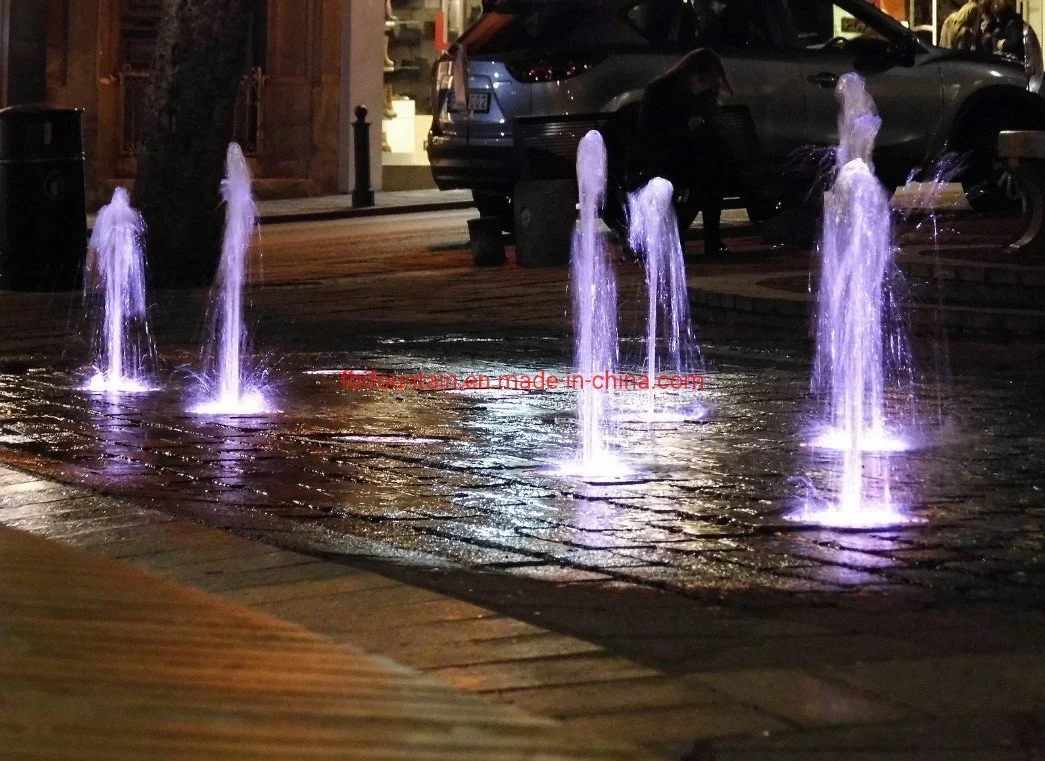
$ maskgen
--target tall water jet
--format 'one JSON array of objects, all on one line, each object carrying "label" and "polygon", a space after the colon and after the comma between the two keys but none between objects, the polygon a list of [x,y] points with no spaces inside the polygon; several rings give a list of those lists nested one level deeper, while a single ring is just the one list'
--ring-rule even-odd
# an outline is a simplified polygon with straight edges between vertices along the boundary
[{"label": "tall water jet", "polygon": [[596,376],[608,377],[616,371],[618,346],[617,315],[617,291],[614,271],[608,260],[604,237],[599,226],[600,213],[604,200],[607,176],[605,147],[601,134],[592,129],[579,143],[576,164],[580,206],[579,220],[573,236],[571,252],[571,280],[575,337],[575,366],[580,395],[578,414],[580,433],[580,468],[583,475],[593,476],[604,475],[618,468],[608,446],[606,399],[609,389],[596,387]]},{"label": "tall water jet", "polygon": [[821,275],[817,304],[817,335],[813,387],[826,399],[826,425],[817,444],[843,451],[834,503],[808,506],[796,519],[832,525],[851,526],[881,525],[905,520],[890,500],[887,458],[877,457],[874,463],[882,470],[873,481],[880,493],[865,494],[864,450],[896,449],[886,426],[884,391],[891,356],[909,354],[905,333],[888,320],[891,279],[895,273],[889,195],[873,173],[871,154],[881,121],[859,75],[847,74],[839,81],[837,93],[841,106],[839,121],[840,143],[836,152],[837,176],[825,203],[823,234],[820,245]]},{"label": "tall water jet", "polygon": [[[664,366],[678,377],[699,359],[699,349],[691,326],[684,257],[672,201],[674,192],[672,184],[664,178],[653,178],[647,185],[629,196],[629,246],[644,259],[647,291],[646,344],[647,418],[653,420],[656,416],[655,406],[658,372]],[[662,353],[664,363],[657,363]]]},{"label": "tall water jet", "polygon": [[243,319],[244,299],[243,294],[248,272],[249,254],[257,223],[257,209],[252,193],[249,167],[238,144],[230,143],[226,159],[226,177],[220,189],[226,205],[226,216],[223,241],[213,300],[212,333],[206,349],[203,400],[189,409],[196,414],[233,415],[261,414],[272,410],[254,371],[248,364],[249,342]]},{"label": "tall water jet", "polygon": [[819,248],[821,271],[817,300],[816,343],[813,389],[825,402],[825,415],[815,444],[834,449],[858,448],[863,451],[889,451],[905,448],[888,428],[885,410],[886,381],[896,369],[910,367],[910,352],[905,329],[894,317],[892,283],[897,276],[888,193],[874,174],[871,156],[881,121],[859,75],[847,74],[838,82],[837,93],[841,106],[839,121],[840,142],[836,152],[837,177],[825,201],[823,233]]},{"label": "tall water jet", "polygon": [[143,217],[130,204],[128,192],[123,188],[116,188],[109,204],[98,212],[88,248],[85,270],[85,301],[89,303],[101,299],[101,324],[96,333],[94,371],[83,388],[88,391],[102,393],[138,393],[150,390],[146,364],[153,357],[153,347],[147,324],[145,289],[145,267],[142,241],[144,229]]}]

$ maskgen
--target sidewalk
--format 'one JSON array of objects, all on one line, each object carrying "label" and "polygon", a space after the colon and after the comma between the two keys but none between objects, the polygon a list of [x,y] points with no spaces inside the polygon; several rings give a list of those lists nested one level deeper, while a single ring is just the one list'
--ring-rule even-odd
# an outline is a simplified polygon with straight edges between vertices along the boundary
[{"label": "sidewalk", "polygon": [[[379,191],[375,193],[375,204],[371,207],[354,208],[350,194],[285,199],[263,200],[258,202],[260,224],[273,224],[359,218],[395,214],[458,210],[473,208],[471,191],[426,189],[406,191]],[[893,203],[897,208],[908,209],[919,208],[926,198],[932,197],[938,209],[968,209],[960,185],[952,184],[937,194],[931,194],[918,182],[898,191]],[[748,224],[747,213],[740,209],[726,209],[722,220],[728,227]],[[88,228],[93,227],[96,214],[88,214]],[[697,228],[701,227],[698,216]]]},{"label": "sidewalk", "polygon": [[7,760],[121,761],[125,759],[241,759],[282,761],[336,759],[520,761],[537,758],[561,761],[637,761],[653,757],[614,740],[600,740],[558,727],[555,722],[469,696],[407,669],[334,643],[284,621],[154,577],[125,564],[0,525],[0,606],[4,611],[0,656],[0,755]]},{"label": "sidewalk", "polygon": [[375,193],[375,205],[371,207],[354,208],[350,194],[293,199],[258,201],[260,223],[267,224],[352,218],[390,214],[453,210],[473,207],[471,192],[467,190],[452,190],[444,191],[429,189],[406,191],[380,191]]},{"label": "sidewalk", "polygon": [[[650,450],[639,479],[610,484],[563,479],[548,472],[569,433],[575,405],[564,395],[354,394],[340,391],[336,374],[345,368],[481,370],[553,367],[569,355],[567,268],[519,269],[511,254],[504,267],[474,268],[465,243],[467,211],[367,218],[351,224],[269,225],[261,231],[249,309],[255,348],[271,360],[281,414],[266,419],[198,419],[185,414],[207,303],[205,291],[156,294],[153,327],[163,361],[157,393],[109,399],[81,394],[77,385],[87,358],[79,294],[5,293],[0,302],[0,392],[5,410],[0,436],[0,467],[0,523],[108,557],[290,624],[386,664],[396,662],[456,689],[619,742],[630,742],[677,761],[1029,761],[1045,751],[1045,591],[1041,383],[1034,376],[1016,383],[993,362],[971,378],[957,369],[944,388],[957,415],[931,447],[891,457],[897,499],[920,520],[875,531],[832,531],[785,520],[784,512],[803,492],[798,477],[827,475],[832,463],[797,438],[809,382],[804,337],[770,335],[783,317],[745,328],[730,310],[721,323],[697,322],[715,374],[705,421],[658,430],[656,446],[638,429],[630,451]],[[941,287],[947,304],[1005,297],[1018,306],[1037,294],[1027,265],[992,259],[1010,223],[994,218],[962,217],[938,257],[921,253],[930,231],[913,231],[903,262],[912,275],[955,272]],[[688,267],[701,286],[780,273],[808,288],[809,251],[767,246],[737,232],[730,257],[703,259],[694,240]],[[645,324],[644,271],[626,262],[617,271],[621,323],[633,335]],[[29,657],[51,643],[0,618],[0,658]],[[342,707],[299,699],[302,726],[336,734],[347,724]],[[57,703],[52,686],[26,682],[10,715]],[[162,698],[212,736],[180,686],[162,684]],[[17,561],[23,590],[50,567]],[[86,618],[68,616],[64,627],[75,637]],[[313,758],[339,757],[333,741]],[[0,706],[7,707],[4,674],[0,671]],[[1023,284],[994,279],[1014,270]],[[958,341],[941,347],[957,357]]]},{"label": "sidewalk", "polygon": [[[854,759],[1026,761],[1045,748],[1040,613],[978,605],[943,610],[931,605],[902,610],[880,598],[857,597],[813,610],[800,603],[705,607],[636,587],[608,589],[616,601],[609,605],[596,580],[559,581],[480,590],[497,581],[470,574],[467,593],[447,596],[427,585],[452,573],[409,552],[399,570],[377,559],[373,541],[344,537],[341,552],[318,557],[198,525],[210,508],[184,499],[162,511],[0,467],[0,524],[47,537],[42,539],[0,527],[0,608],[5,610],[4,640],[22,645],[0,648],[0,680],[12,705],[0,721],[0,742],[13,759],[231,758],[272,759],[362,758],[411,759],[693,759],[721,761],[850,761]],[[308,543],[306,532],[271,514],[249,533]],[[559,608],[574,623],[605,614],[596,636],[570,635],[553,621]],[[688,658],[691,664],[641,655],[648,646]],[[189,742],[194,755],[134,753],[135,748],[181,750]],[[466,598],[496,595],[511,613]],[[552,717],[565,724],[565,733],[531,715]],[[847,541],[855,548],[879,540],[855,535]],[[131,565],[170,580],[162,582],[130,569]],[[868,554],[849,549],[850,564]],[[479,695],[470,699],[438,683]],[[645,746],[654,757],[631,749],[631,743]],[[427,675],[390,665],[390,658]],[[82,751],[88,737],[97,756]],[[502,712],[485,701],[513,706]]]},{"label": "sidewalk", "polygon": [[[375,206],[367,208],[353,208],[350,194],[307,198],[260,201],[258,205],[262,224],[266,224],[348,218],[387,214],[464,209],[473,207],[471,192],[467,190],[431,190],[384,191],[375,193]],[[923,183],[913,183],[898,190],[893,205],[902,209],[920,208],[930,199],[936,209],[969,209],[960,185],[952,183],[934,192]],[[746,211],[740,209],[726,209],[722,220],[728,225],[742,225],[748,222]]]},{"label": "sidewalk", "polygon": [[[354,208],[350,194],[258,201],[259,221],[263,225],[379,216],[391,214],[413,213],[467,209],[473,206],[471,192],[467,190],[447,190],[426,189],[407,191],[380,191],[375,193],[375,204],[371,207]],[[93,228],[96,214],[90,212],[87,216],[88,228]]]}]

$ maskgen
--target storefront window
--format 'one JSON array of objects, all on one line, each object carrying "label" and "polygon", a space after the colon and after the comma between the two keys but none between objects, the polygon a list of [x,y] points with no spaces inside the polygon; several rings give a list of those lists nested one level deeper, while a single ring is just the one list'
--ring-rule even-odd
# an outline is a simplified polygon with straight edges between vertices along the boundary
[{"label": "storefront window", "polygon": [[[427,166],[428,162],[424,149],[424,141],[432,122],[431,105],[432,72],[436,61],[448,48],[482,13],[482,0],[386,0],[385,37],[383,135],[383,163],[386,167],[407,166]],[[395,170],[386,171],[387,185],[395,185]]]},{"label": "storefront window", "polygon": [[[965,5],[968,0],[865,0],[870,4],[887,14],[912,30],[927,43],[940,44],[943,26],[946,19]],[[847,27],[858,27],[855,17],[836,5],[834,11],[834,36],[851,36],[847,31]],[[1040,26],[1039,19],[1034,12],[1045,5],[1044,0],[1022,0],[1016,3],[1018,13],[1033,26]],[[787,6],[792,7],[796,3],[790,0]]]},{"label": "storefront window", "polygon": [[[924,40],[933,44],[941,44],[942,31],[947,18],[959,10],[966,4],[967,0],[906,0],[908,4],[906,17],[901,17],[888,7],[882,8],[906,24]],[[1041,29],[1041,0],[1017,0],[1014,4],[1016,13],[1037,32]]]}]

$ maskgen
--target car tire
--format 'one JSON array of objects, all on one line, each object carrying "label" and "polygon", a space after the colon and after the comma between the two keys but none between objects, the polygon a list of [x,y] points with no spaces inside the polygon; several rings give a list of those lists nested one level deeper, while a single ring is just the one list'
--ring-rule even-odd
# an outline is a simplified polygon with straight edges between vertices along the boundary
[{"label": "car tire", "polygon": [[1013,109],[1006,116],[994,116],[987,119],[964,142],[969,153],[968,165],[961,179],[966,198],[974,211],[982,213],[991,213],[1018,210],[1022,204],[1022,194],[1014,176],[997,154],[998,134],[1004,130],[1035,129],[1034,119]]}]

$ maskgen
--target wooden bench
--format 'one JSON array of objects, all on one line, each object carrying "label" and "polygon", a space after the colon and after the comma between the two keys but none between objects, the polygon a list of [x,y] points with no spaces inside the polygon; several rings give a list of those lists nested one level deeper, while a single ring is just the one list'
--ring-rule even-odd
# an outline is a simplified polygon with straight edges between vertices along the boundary
[{"label": "wooden bench", "polygon": [[1045,255],[1045,131],[1004,131],[999,134],[997,149],[998,154],[1013,171],[1024,195],[1027,227],[1022,236],[1008,246],[1008,250],[1029,255]]}]

